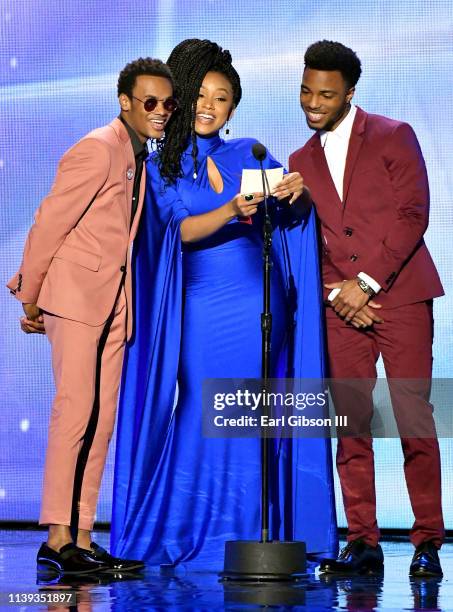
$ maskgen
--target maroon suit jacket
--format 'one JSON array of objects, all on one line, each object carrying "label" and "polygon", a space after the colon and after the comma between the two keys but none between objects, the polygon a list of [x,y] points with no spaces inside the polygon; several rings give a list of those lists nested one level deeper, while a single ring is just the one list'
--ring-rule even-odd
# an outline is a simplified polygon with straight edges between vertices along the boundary
[{"label": "maroon suit jacket", "polygon": [[301,148],[290,156],[289,171],[300,171],[311,194],[321,225],[323,282],[330,283],[353,278],[360,272],[366,272],[383,287],[376,299],[383,307],[390,308],[426,300],[443,295],[443,289],[436,269],[422,237],[428,226],[429,208],[429,189],[425,164],[414,130],[407,124],[376,115],[369,114],[358,108],[351,133],[344,176],[344,201],[340,200],[329,171],[318,132]]}]

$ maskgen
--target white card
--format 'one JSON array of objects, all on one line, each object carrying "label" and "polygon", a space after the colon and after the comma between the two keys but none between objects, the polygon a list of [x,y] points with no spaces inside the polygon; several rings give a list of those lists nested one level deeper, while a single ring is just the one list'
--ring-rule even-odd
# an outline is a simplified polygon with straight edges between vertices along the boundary
[{"label": "white card", "polygon": [[[240,194],[263,192],[263,187],[261,171],[260,169],[243,169],[242,174]],[[270,191],[283,179],[283,167],[277,167],[279,168],[266,169],[265,171]]]}]

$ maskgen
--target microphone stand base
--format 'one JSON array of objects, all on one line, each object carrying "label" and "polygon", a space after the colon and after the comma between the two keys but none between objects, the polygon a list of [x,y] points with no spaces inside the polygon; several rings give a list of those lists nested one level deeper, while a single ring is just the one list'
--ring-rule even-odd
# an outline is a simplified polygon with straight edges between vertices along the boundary
[{"label": "microphone stand base", "polygon": [[224,569],[220,574],[222,581],[255,581],[259,582],[282,581],[295,581],[304,577],[306,570],[306,546],[304,542],[293,541],[289,542],[273,541],[269,542],[249,541],[226,541],[225,546]]}]

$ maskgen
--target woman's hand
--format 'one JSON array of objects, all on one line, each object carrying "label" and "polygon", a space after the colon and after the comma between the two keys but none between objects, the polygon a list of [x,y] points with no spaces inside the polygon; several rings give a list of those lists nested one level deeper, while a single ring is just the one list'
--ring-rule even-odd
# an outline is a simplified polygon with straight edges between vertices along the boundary
[{"label": "woman's hand", "polygon": [[258,204],[264,200],[263,194],[256,192],[249,194],[237,194],[229,203],[232,209],[234,216],[245,217],[251,216],[256,213],[258,208]]},{"label": "woman's hand", "polygon": [[299,172],[293,172],[285,175],[281,181],[275,186],[271,193],[275,197],[279,200],[285,199],[291,196],[289,203],[292,204],[302,193],[304,189],[304,182],[302,177]]}]

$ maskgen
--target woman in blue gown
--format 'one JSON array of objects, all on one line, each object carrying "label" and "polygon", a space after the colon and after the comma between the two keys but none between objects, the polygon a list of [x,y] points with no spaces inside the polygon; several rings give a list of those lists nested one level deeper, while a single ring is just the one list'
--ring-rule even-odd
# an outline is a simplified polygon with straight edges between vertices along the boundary
[{"label": "woman in blue gown", "polygon": [[[113,503],[112,544],[115,554],[142,558],[151,564],[175,565],[182,562],[220,570],[226,539],[260,539],[260,440],[255,438],[205,438],[202,434],[202,385],[205,378],[259,378],[261,369],[262,253],[262,220],[258,211],[259,193],[250,202],[238,194],[242,169],[260,167],[252,154],[252,139],[222,140],[218,132],[233,113],[241,97],[240,82],[229,53],[211,42],[194,39],[178,44],[168,61],[180,86],[181,110],[169,126],[163,149],[152,155],[147,165],[147,190],[144,215],[134,247],[135,331],[126,356],[120,403]],[[271,302],[273,315],[271,373],[275,377],[323,377],[324,362],[316,236],[313,214],[295,221],[286,195],[293,200],[302,192],[302,180],[298,174],[290,174],[278,186],[272,212],[273,236]],[[271,534],[273,538],[305,540],[309,553],[326,555],[337,548],[330,441],[322,439],[276,440],[272,447]],[[268,153],[264,165],[268,168],[281,166]]]}]

